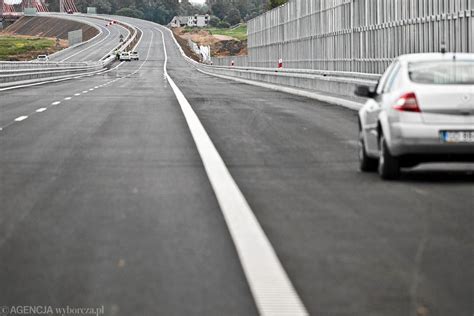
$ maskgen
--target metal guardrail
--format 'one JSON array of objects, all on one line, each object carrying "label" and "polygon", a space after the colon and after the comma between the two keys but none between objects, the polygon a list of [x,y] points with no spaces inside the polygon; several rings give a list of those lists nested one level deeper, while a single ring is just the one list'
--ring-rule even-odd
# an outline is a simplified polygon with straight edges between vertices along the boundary
[{"label": "metal guardrail", "polygon": [[343,98],[354,99],[354,90],[357,85],[362,85],[375,86],[382,75],[373,74],[350,72],[327,71],[306,69],[283,69],[252,67],[237,67],[200,65],[194,64],[197,68],[210,73],[272,84],[284,87],[288,87],[336,96]]},{"label": "metal guardrail", "polygon": [[88,62],[40,62],[30,61],[20,62],[22,61],[17,62],[1,61],[0,64],[0,73],[4,71],[10,70],[27,69],[33,69],[56,68],[80,67],[87,67],[92,63]]},{"label": "metal guardrail", "polygon": [[0,62],[0,87],[16,84],[20,82],[27,81],[43,80],[46,78],[74,76],[80,74],[99,71],[107,67],[115,61],[116,57],[112,52],[116,50],[122,51],[134,46],[138,41],[141,34],[136,28],[126,23],[117,22],[125,27],[130,31],[124,43],[121,43],[99,61],[95,62],[20,62]]}]

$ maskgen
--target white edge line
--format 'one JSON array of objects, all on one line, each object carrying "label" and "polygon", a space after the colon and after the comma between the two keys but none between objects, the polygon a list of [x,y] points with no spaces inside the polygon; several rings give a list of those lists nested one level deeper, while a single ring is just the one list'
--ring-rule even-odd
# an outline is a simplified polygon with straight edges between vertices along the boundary
[{"label": "white edge line", "polygon": [[65,58],[60,60],[60,62],[63,62],[73,57],[94,47],[103,42],[111,35],[111,31],[107,28],[104,29],[108,32],[108,33],[104,38],[99,41],[88,46],[83,49],[78,51],[73,54],[68,56]]},{"label": "white edge line", "polygon": [[[73,45],[49,55],[51,57],[57,57],[54,55],[59,55],[62,53],[67,52],[67,51],[76,47],[81,46],[93,41],[94,40],[103,33],[102,29],[97,27],[98,24],[93,24],[92,22],[86,21],[81,21],[81,22],[86,24],[95,28],[99,31],[95,36],[86,41]],[[52,14],[53,15],[49,15],[55,17],[59,19],[65,19],[63,16],[60,16]],[[66,19],[71,21],[71,20],[75,19]],[[45,16],[49,16],[47,15],[45,15]],[[79,21],[77,20],[75,20],[75,21]]]},{"label": "white edge line", "polygon": [[231,175],[192,107],[167,72],[167,55],[164,34],[160,29],[155,28],[161,33],[165,57],[164,66],[164,73],[177,98],[201,158],[210,182],[213,189],[235,245],[244,271],[260,315],[289,315],[294,316],[309,315],[295,290],[275,252],[249,205]]},{"label": "white edge line", "polygon": [[171,31],[167,28],[166,28],[170,33],[173,40],[175,44],[186,61],[194,65],[195,68],[200,72],[209,75],[225,79],[234,80],[234,81],[256,86],[262,87],[295,95],[306,97],[320,101],[336,105],[342,106],[349,109],[358,111],[363,105],[363,103],[348,100],[341,98],[320,94],[316,92],[304,91],[296,88],[280,86],[268,83],[261,82],[245,79],[212,73],[196,68],[201,65],[201,64],[190,58],[186,55],[179,44]]},{"label": "white edge line", "polygon": [[28,118],[28,116],[21,116],[14,119],[15,122],[20,122]]}]

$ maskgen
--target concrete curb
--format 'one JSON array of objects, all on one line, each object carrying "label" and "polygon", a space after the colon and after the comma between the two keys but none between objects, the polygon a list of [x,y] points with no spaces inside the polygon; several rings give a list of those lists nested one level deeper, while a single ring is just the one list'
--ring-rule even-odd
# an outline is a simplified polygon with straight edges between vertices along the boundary
[{"label": "concrete curb", "polygon": [[224,79],[232,80],[238,82],[261,87],[270,89],[299,96],[306,97],[313,99],[331,104],[342,106],[349,109],[357,111],[363,106],[363,103],[348,100],[332,96],[321,94],[314,92],[303,90],[298,89],[290,87],[276,85],[268,83],[261,82],[244,79],[228,76],[215,74],[207,72],[201,69],[197,68],[197,72],[198,71],[205,74]]}]

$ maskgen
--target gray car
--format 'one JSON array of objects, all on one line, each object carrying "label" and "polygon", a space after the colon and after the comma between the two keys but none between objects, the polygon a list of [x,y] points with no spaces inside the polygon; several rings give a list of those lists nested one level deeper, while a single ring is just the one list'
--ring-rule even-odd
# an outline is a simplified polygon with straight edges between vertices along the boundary
[{"label": "gray car", "polygon": [[365,171],[378,171],[382,179],[395,179],[399,177],[401,167],[412,167],[424,162],[452,161],[467,162],[474,162],[474,54],[451,54],[434,53],[430,54],[416,54],[399,56],[388,68],[375,88],[360,86],[355,90],[356,95],[369,98],[359,112],[359,148],[360,170]]}]

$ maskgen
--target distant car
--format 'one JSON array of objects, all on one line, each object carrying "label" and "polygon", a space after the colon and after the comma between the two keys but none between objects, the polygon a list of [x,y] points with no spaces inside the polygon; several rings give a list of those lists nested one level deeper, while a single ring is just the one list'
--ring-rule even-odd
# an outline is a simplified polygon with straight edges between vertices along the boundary
[{"label": "distant car", "polygon": [[45,55],[38,55],[37,57],[37,61],[40,62],[48,62],[49,60],[49,59],[48,55],[44,54]]},{"label": "distant car", "polygon": [[70,8],[68,11],[67,9],[67,14],[73,14],[73,12]]},{"label": "distant car", "polygon": [[377,171],[383,179],[398,179],[401,167],[413,167],[420,163],[442,161],[474,162],[474,54],[433,54],[415,54],[401,56],[394,61],[383,75],[375,89],[365,86],[357,86],[355,94],[369,99],[359,112],[359,150],[360,170],[365,171]]},{"label": "distant car", "polygon": [[139,53],[136,51],[134,51],[130,53],[131,57],[131,60],[139,60]]},{"label": "distant car", "polygon": [[121,52],[119,58],[120,61],[131,61],[131,56],[129,52]]}]

